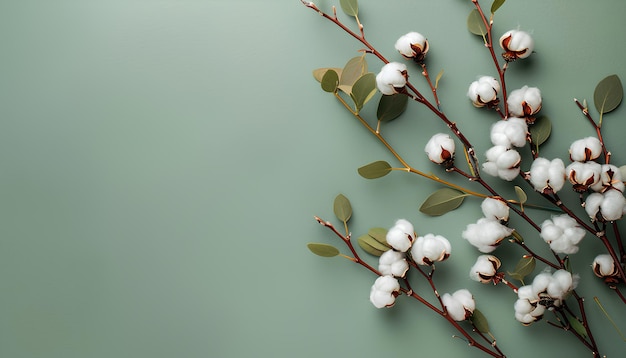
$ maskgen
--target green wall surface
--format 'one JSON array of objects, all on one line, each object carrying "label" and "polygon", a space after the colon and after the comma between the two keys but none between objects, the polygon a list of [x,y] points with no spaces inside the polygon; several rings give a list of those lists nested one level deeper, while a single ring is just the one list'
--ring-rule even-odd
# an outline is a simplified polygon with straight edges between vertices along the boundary
[{"label": "green wall surface", "polygon": [[[0,3],[0,358],[263,357],[483,357],[462,340],[451,338],[457,332],[432,312],[402,296],[393,309],[376,310],[367,299],[375,276],[347,260],[318,258],[307,250],[307,242],[341,243],[313,219],[314,214],[333,221],[332,201],[339,192],[350,198],[355,212],[349,226],[356,237],[377,226],[390,227],[397,218],[412,220],[418,233],[435,232],[449,238],[453,246],[452,259],[436,267],[442,293],[468,287],[488,319],[500,346],[509,357],[590,357],[577,339],[542,322],[524,328],[513,317],[514,294],[502,287],[484,286],[469,280],[466,273],[478,253],[459,235],[466,225],[481,216],[476,199],[467,201],[458,211],[431,219],[418,211],[419,205],[439,185],[401,172],[373,181],[360,178],[355,169],[374,160],[394,161],[391,155],[328,94],[321,91],[310,72],[318,67],[340,67],[363,47],[296,0],[257,1],[179,0],[19,0]],[[514,87],[526,84],[542,88],[545,114],[553,120],[553,135],[542,149],[545,156],[566,158],[570,141],[594,134],[571,99],[592,100],[596,82],[613,73],[626,80],[626,2],[619,0],[508,0],[496,15],[496,33],[519,27],[534,34],[537,52],[527,61],[512,64],[506,77]],[[360,15],[368,40],[394,61],[402,60],[392,47],[397,38],[410,30],[425,33],[431,43],[428,64],[434,74],[445,69],[439,88],[443,108],[473,140],[480,155],[489,147],[488,129],[493,117],[473,108],[465,96],[468,84],[481,74],[493,74],[491,58],[465,26],[471,0],[360,1]],[[626,345],[592,299],[596,295],[624,333],[624,308],[588,268],[600,243],[588,236],[574,265],[586,289],[586,303],[601,351],[609,357],[624,357]],[[412,104],[404,116],[388,125],[385,134],[413,165],[446,176],[422,154],[425,140],[445,127],[423,108]],[[605,118],[605,137],[617,165],[626,164],[623,142],[626,112],[623,105]],[[518,249],[498,250],[510,271],[521,253]],[[328,12],[338,1],[318,0],[318,6]],[[377,72],[382,64],[369,56],[370,70]],[[338,11],[340,18],[354,28],[354,21]],[[363,112],[371,116],[376,110],[372,103]],[[411,79],[422,85],[417,72]],[[528,211],[539,218],[546,213]]]}]

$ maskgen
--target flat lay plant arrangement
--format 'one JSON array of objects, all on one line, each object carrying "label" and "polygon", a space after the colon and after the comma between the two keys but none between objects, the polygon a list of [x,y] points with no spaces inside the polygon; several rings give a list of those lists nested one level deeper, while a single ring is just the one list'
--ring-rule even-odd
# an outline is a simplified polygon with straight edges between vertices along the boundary
[{"label": "flat lay plant arrangement", "polygon": [[[358,173],[366,179],[376,179],[396,171],[410,173],[438,183],[441,187],[425,199],[420,208],[421,213],[433,216],[443,215],[458,208],[469,197],[476,198],[465,205],[479,205],[483,216],[475,222],[461,224],[458,234],[476,249],[463,253],[475,256],[475,263],[459,274],[468,276],[478,283],[499,285],[512,292],[511,314],[522,325],[532,327],[537,321],[545,321],[563,334],[574,335],[591,356],[603,356],[588,319],[589,304],[601,304],[583,297],[594,297],[570,266],[573,260],[588,260],[589,267],[623,309],[616,316],[626,314],[626,299],[624,295],[626,252],[617,222],[622,219],[626,210],[625,185],[626,167],[613,163],[610,150],[603,141],[604,118],[621,104],[623,93],[621,81],[617,74],[598,80],[592,102],[573,100],[580,111],[580,121],[590,128],[588,137],[572,138],[568,152],[561,158],[542,157],[541,147],[551,134],[552,124],[547,116],[542,115],[542,94],[540,89],[525,84],[507,83],[507,69],[532,56],[535,44],[532,34],[517,28],[495,34],[496,12],[506,1],[495,0],[487,7],[474,0],[466,20],[468,31],[480,38],[483,52],[476,51],[493,64],[492,74],[477,74],[476,81],[467,84],[467,97],[463,99],[494,120],[489,129],[490,149],[480,154],[462,130],[463,123],[448,117],[442,108],[438,90],[443,70],[434,75],[429,71],[428,54],[433,51],[425,33],[414,31],[398,36],[393,46],[406,61],[391,61],[365,38],[365,26],[360,20],[357,0],[341,0],[337,6],[325,11],[312,2],[301,1],[305,7],[316,12],[362,46],[360,53],[341,66],[315,69],[313,75],[323,90],[331,95],[395,158],[396,162],[375,161],[358,168]],[[470,287],[440,294],[435,278],[435,266],[453,258],[450,240],[435,232],[418,234],[410,221],[399,218],[391,228],[374,227],[354,239],[348,225],[353,212],[349,199],[340,193],[332,204],[338,225],[318,217],[314,218],[337,238],[345,250],[329,243],[309,243],[308,248],[318,256],[346,258],[374,274],[369,296],[372,306],[388,310],[400,299],[409,299],[423,305],[448,322],[469,345],[492,357],[506,357],[488,324],[487,314],[477,309]],[[435,133],[423,145],[425,156],[440,167],[423,170],[413,167],[385,138],[385,125],[403,115],[407,107],[412,104],[424,107],[447,126],[447,132]],[[522,252],[514,270],[504,271],[497,251],[516,248]],[[592,256],[578,255],[580,241],[599,240],[603,249]],[[519,231],[509,221],[512,214],[521,217],[532,230]],[[493,181],[510,183],[514,197],[494,189]],[[368,61],[380,61],[382,66],[379,73],[368,72]],[[376,118],[367,118],[362,110],[366,106],[376,106]],[[542,198],[542,203],[529,203],[527,194],[532,190]],[[577,201],[562,200],[559,193],[573,191]],[[607,313],[604,321],[615,326],[622,337],[618,322]],[[455,184],[447,176],[462,176],[468,185]],[[540,222],[526,214],[531,210],[545,214]],[[550,255],[541,255],[535,247],[548,245]],[[424,286],[435,299],[426,299]],[[365,251],[370,258],[358,253]]]}]

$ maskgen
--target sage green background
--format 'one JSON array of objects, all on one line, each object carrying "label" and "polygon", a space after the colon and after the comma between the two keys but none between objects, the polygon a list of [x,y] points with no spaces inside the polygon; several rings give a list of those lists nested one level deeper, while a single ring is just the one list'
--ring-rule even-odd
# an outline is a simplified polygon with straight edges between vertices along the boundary
[{"label": "sage green background", "polygon": [[[333,221],[332,200],[340,191],[353,201],[354,215],[350,227],[356,237],[375,225],[389,227],[400,216],[413,221],[418,232],[435,232],[447,236],[453,244],[453,258],[439,266],[436,274],[442,293],[469,287],[508,357],[589,356],[575,339],[542,323],[526,329],[513,319],[514,294],[502,287],[483,286],[469,280],[466,273],[478,253],[459,237],[463,227],[478,218],[477,201],[470,200],[456,212],[432,219],[418,213],[418,206],[437,185],[400,172],[372,182],[358,177],[356,168],[372,161],[393,158],[311,78],[312,68],[340,67],[362,47],[296,0],[259,1],[173,0],[21,0],[0,2],[0,209],[0,358],[110,357],[478,357],[443,320],[403,296],[392,310],[376,310],[367,300],[374,277],[346,260],[318,258],[307,251],[306,242],[338,242],[312,219],[315,214]],[[619,0],[509,0],[497,14],[496,33],[519,27],[535,34],[536,52],[530,60],[513,64],[507,74],[511,89],[526,84],[543,89],[545,114],[551,116],[556,129],[541,154],[565,158],[569,141],[593,134],[571,99],[591,99],[596,82],[613,72],[625,79],[626,2]],[[488,146],[487,131],[494,117],[474,109],[465,97],[466,86],[479,75],[493,74],[488,54],[464,26],[471,1],[361,0],[361,16],[369,40],[392,60],[401,60],[392,47],[397,37],[409,31],[423,32],[431,42],[428,64],[432,72],[446,71],[439,87],[444,109],[468,135],[481,154]],[[575,262],[598,343],[609,357],[622,357],[626,346],[591,299],[596,294],[624,331],[624,309],[587,268],[599,245],[588,236]],[[440,173],[423,158],[422,147],[431,134],[446,129],[422,108],[412,105],[404,117],[384,127],[384,132],[413,165]],[[605,117],[606,139],[617,165],[626,164],[623,142],[625,106]],[[509,271],[521,253],[511,247],[497,250]],[[319,0],[318,5],[328,11],[336,1]],[[422,87],[419,74],[411,68],[411,79]],[[371,58],[371,70],[376,72],[381,64]],[[530,211],[533,216],[544,217],[544,212]],[[371,117],[374,104],[363,112]]]}]

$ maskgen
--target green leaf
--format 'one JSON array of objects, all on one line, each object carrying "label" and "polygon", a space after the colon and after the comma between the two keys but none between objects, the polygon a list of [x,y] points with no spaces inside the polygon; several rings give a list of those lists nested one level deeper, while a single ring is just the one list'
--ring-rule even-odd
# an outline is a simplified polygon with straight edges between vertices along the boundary
[{"label": "green leaf", "polygon": [[519,202],[523,205],[527,200],[527,195],[521,187],[517,186],[514,187]]},{"label": "green leaf", "polygon": [[468,16],[467,21],[467,26],[469,31],[473,34],[480,36],[486,36],[487,30],[480,14],[477,9],[473,9]]},{"label": "green leaf", "polygon": [[384,228],[376,227],[377,228],[372,228],[368,231],[368,235],[375,239],[375,240],[389,248],[391,248],[391,246],[387,243],[386,236],[388,230]]},{"label": "green leaf", "polygon": [[408,102],[408,95],[397,93],[392,95],[387,95],[381,96],[378,106],[377,113],[377,119],[383,122],[388,122],[396,118],[402,114],[406,110]]},{"label": "green leaf", "polygon": [[342,70],[339,82],[339,89],[349,95],[352,91],[352,87],[357,80],[363,75],[367,72],[368,66],[364,56],[358,56],[354,57],[348,61]]},{"label": "green leaf", "polygon": [[358,170],[359,175],[367,179],[374,179],[382,177],[386,175],[391,171],[391,167],[389,163],[385,161],[376,161],[361,167]]},{"label": "green leaf", "polygon": [[435,81],[435,88],[439,88],[438,87],[439,82],[443,75],[444,74],[444,70],[442,69],[437,75]]},{"label": "green leaf", "polygon": [[352,214],[352,208],[350,202],[344,195],[340,194],[334,199],[333,209],[336,216],[339,220],[345,223],[349,220]]},{"label": "green leaf", "polygon": [[550,137],[551,133],[552,125],[549,117],[545,116],[541,116],[535,120],[534,124],[529,127],[529,131],[534,145],[538,146],[542,144]]},{"label": "green leaf", "polygon": [[383,245],[369,235],[363,235],[357,239],[357,242],[362,249],[368,253],[375,256],[381,256],[384,252],[389,250],[390,248]]},{"label": "green leaf", "polygon": [[513,272],[509,272],[510,276],[522,282],[524,278],[534,270],[536,265],[536,261],[534,257],[530,256],[530,257],[523,256],[517,264]]},{"label": "green leaf", "polygon": [[331,70],[326,71],[323,77],[321,82],[321,86],[324,91],[332,93],[336,92],[339,81],[339,77],[338,75],[334,70],[330,69]]},{"label": "green leaf", "polygon": [[308,247],[310,251],[319,256],[326,257],[333,257],[339,255],[339,250],[335,247],[331,245],[320,243],[310,243],[306,245]]},{"label": "green leaf", "polygon": [[340,77],[341,75],[342,69],[340,68],[319,68],[312,71],[313,76],[317,81],[321,83],[324,75],[328,70],[332,70],[336,72]]},{"label": "green leaf", "polygon": [[586,339],[587,339],[587,334],[586,330],[582,324],[577,318],[572,316],[571,314],[567,314],[568,321],[571,327],[581,336]]},{"label": "green leaf", "polygon": [[439,216],[455,209],[460,206],[467,194],[455,189],[447,188],[443,188],[436,191],[427,198],[421,206],[419,210],[423,213],[433,216]]},{"label": "green leaf", "polygon": [[490,330],[487,318],[485,317],[481,311],[475,308],[470,319],[472,323],[480,333],[488,333],[491,331]]},{"label": "green leaf", "polygon": [[594,103],[596,108],[600,114],[608,113],[618,107],[622,100],[623,96],[623,89],[621,81],[617,75],[610,75],[599,82],[594,91]]},{"label": "green leaf", "polygon": [[358,4],[357,0],[340,0],[340,5],[342,9],[347,15],[355,17],[358,15]]},{"label": "green leaf", "polygon": [[351,91],[350,95],[354,102],[356,107],[356,111],[359,112],[368,101],[373,97],[376,92],[376,77],[374,73],[369,72],[361,76],[354,84]]},{"label": "green leaf", "polygon": [[491,11],[492,15],[494,13],[504,4],[505,0],[494,0],[491,7]]}]

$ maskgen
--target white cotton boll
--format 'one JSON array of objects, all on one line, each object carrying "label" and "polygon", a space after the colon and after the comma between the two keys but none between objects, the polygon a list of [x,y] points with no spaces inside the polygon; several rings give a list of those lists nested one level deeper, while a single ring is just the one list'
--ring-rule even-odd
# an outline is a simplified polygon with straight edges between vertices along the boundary
[{"label": "white cotton boll", "polygon": [[509,148],[512,146],[519,147],[523,147],[526,143],[528,131],[526,120],[516,117],[512,117],[506,120],[501,120],[492,125],[490,134],[490,138],[493,144],[503,146]]},{"label": "white cotton boll", "polygon": [[585,201],[584,206],[586,212],[592,220],[595,220],[600,210],[600,207],[604,198],[601,193],[592,193],[587,197]]},{"label": "white cotton boll", "polygon": [[489,76],[481,76],[478,80],[471,83],[467,93],[467,95],[470,99],[475,107],[483,107],[486,105],[493,105],[497,104],[497,97],[500,90],[500,85],[498,81],[493,77]]},{"label": "white cotton boll", "polygon": [[585,210],[591,219],[595,220],[599,213],[604,221],[613,221],[621,219],[624,214],[624,211],[626,207],[626,199],[620,190],[610,189],[603,193],[593,193],[588,196],[585,201]]},{"label": "white cotton boll", "polygon": [[487,198],[482,201],[481,205],[481,209],[485,217],[489,219],[494,219],[503,222],[508,222],[509,218],[509,214],[510,210],[508,205],[502,200],[491,198]]},{"label": "white cotton boll", "polygon": [[529,57],[534,48],[534,41],[531,35],[526,32],[519,30],[509,30],[499,38],[499,42],[500,46],[505,52],[502,54],[504,59],[508,62],[518,59],[523,59]]},{"label": "white cotton boll", "polygon": [[619,275],[619,271],[616,265],[614,259],[610,255],[606,254],[600,254],[594,259],[592,267],[595,275],[601,278],[610,277],[614,277]]},{"label": "white cotton boll", "polygon": [[603,192],[611,188],[624,192],[625,186],[622,180],[622,176],[619,168],[613,165],[607,164],[602,164],[599,179],[597,183],[591,185],[591,189],[597,192]]},{"label": "white cotton boll", "polygon": [[477,259],[475,263],[471,268],[469,274],[470,278],[475,281],[483,283],[487,283],[492,281],[498,270],[501,265],[501,261],[495,256],[491,255],[480,255]]},{"label": "white cotton boll", "polygon": [[547,189],[552,189],[553,192],[557,192],[562,189],[565,182],[565,167],[563,162],[560,158],[553,159],[552,161],[541,157],[534,160],[529,171],[530,177],[530,181],[536,191],[543,192]]},{"label": "white cotton boll", "polygon": [[514,230],[503,225],[498,221],[492,219],[482,218],[475,223],[468,225],[462,233],[462,237],[478,249],[481,253],[489,253],[495,250],[502,240],[512,234]]},{"label": "white cotton boll", "polygon": [[574,141],[570,146],[569,150],[570,160],[575,161],[584,162],[597,159],[602,153],[602,145],[598,138],[594,137],[587,137]]},{"label": "white cotton boll", "polygon": [[429,49],[429,44],[426,38],[421,34],[417,32],[409,32],[398,39],[395,44],[395,49],[404,57],[408,59],[414,59],[417,61],[422,61]]},{"label": "white cotton boll", "polygon": [[400,288],[399,282],[394,277],[390,276],[380,276],[375,282],[372,286],[370,292],[370,300],[373,305],[378,308],[391,307],[395,303],[396,295],[395,293],[399,292]]},{"label": "white cotton boll", "polygon": [[540,235],[548,245],[549,244],[551,249],[557,253],[572,254],[578,252],[578,247],[576,246],[582,239],[585,236],[586,232],[583,228],[579,226],[577,222],[566,214],[563,214],[544,221],[541,226],[541,231]]},{"label": "white cotton boll", "polygon": [[377,74],[376,79],[377,87],[383,95],[392,95],[399,92],[399,90],[405,87],[408,78],[406,65],[398,62],[390,62],[382,67],[381,71]]},{"label": "white cotton boll", "polygon": [[409,268],[406,258],[404,253],[393,250],[388,250],[382,254],[379,258],[379,270],[382,275],[398,277],[404,277]]},{"label": "white cotton boll", "polygon": [[400,286],[398,280],[395,278],[391,276],[380,276],[375,282],[374,286],[379,290],[387,292],[397,292],[400,290]]},{"label": "white cotton boll", "polygon": [[497,176],[505,180],[510,181],[517,177],[520,170],[519,166],[521,159],[520,154],[516,151],[503,146],[494,146],[487,150],[486,154],[487,160],[483,165],[483,168],[486,173],[493,176]]},{"label": "white cotton boll", "polygon": [[563,300],[574,288],[574,280],[572,275],[570,272],[561,269],[556,271],[552,274],[551,279],[546,289],[548,296],[555,299],[555,304],[559,305],[561,300]]},{"label": "white cotton boll", "polygon": [[386,239],[388,244],[394,249],[401,252],[406,252],[411,246],[414,239],[414,229],[412,224],[408,221],[404,219],[399,219],[391,229],[387,231]]},{"label": "white cotton boll", "polygon": [[509,95],[507,101],[509,113],[510,115],[518,117],[528,117],[533,116],[538,113],[542,106],[542,99],[540,90],[535,87],[523,86],[525,87],[512,91]]},{"label": "white cotton boll", "polygon": [[528,301],[524,299],[518,299],[514,305],[515,314],[515,318],[524,325],[528,325],[542,318],[542,317],[545,312],[545,307],[541,305],[533,305]]},{"label": "white cotton boll", "polygon": [[526,286],[519,287],[518,290],[518,298],[532,302],[538,301],[539,297],[538,298],[538,293],[534,291],[532,285],[524,285]]},{"label": "white cotton boll", "polygon": [[443,133],[439,133],[432,136],[425,146],[425,151],[431,161],[437,164],[441,164],[449,161],[453,159],[455,150],[455,143],[453,139],[447,134]]},{"label": "white cotton boll", "polygon": [[602,165],[592,161],[586,162],[574,162],[567,166],[565,170],[567,177],[572,184],[575,191],[584,192],[599,181],[601,170],[602,172]]},{"label": "white cotton boll", "polygon": [[446,293],[442,296],[442,301],[449,315],[453,320],[458,321],[463,321],[470,317],[473,312],[475,308],[475,302],[472,295],[467,289],[462,289],[457,291],[452,294]]},{"label": "white cotton boll", "polygon": [[533,292],[537,295],[546,291],[548,287],[548,286],[552,280],[552,274],[549,272],[543,272],[539,274],[533,279],[533,280],[532,284],[531,284]]},{"label": "white cotton boll", "polygon": [[417,238],[411,249],[411,255],[415,262],[420,265],[432,265],[434,262],[446,260],[450,255],[451,251],[451,246],[448,240],[444,237],[440,235],[428,234]]}]

